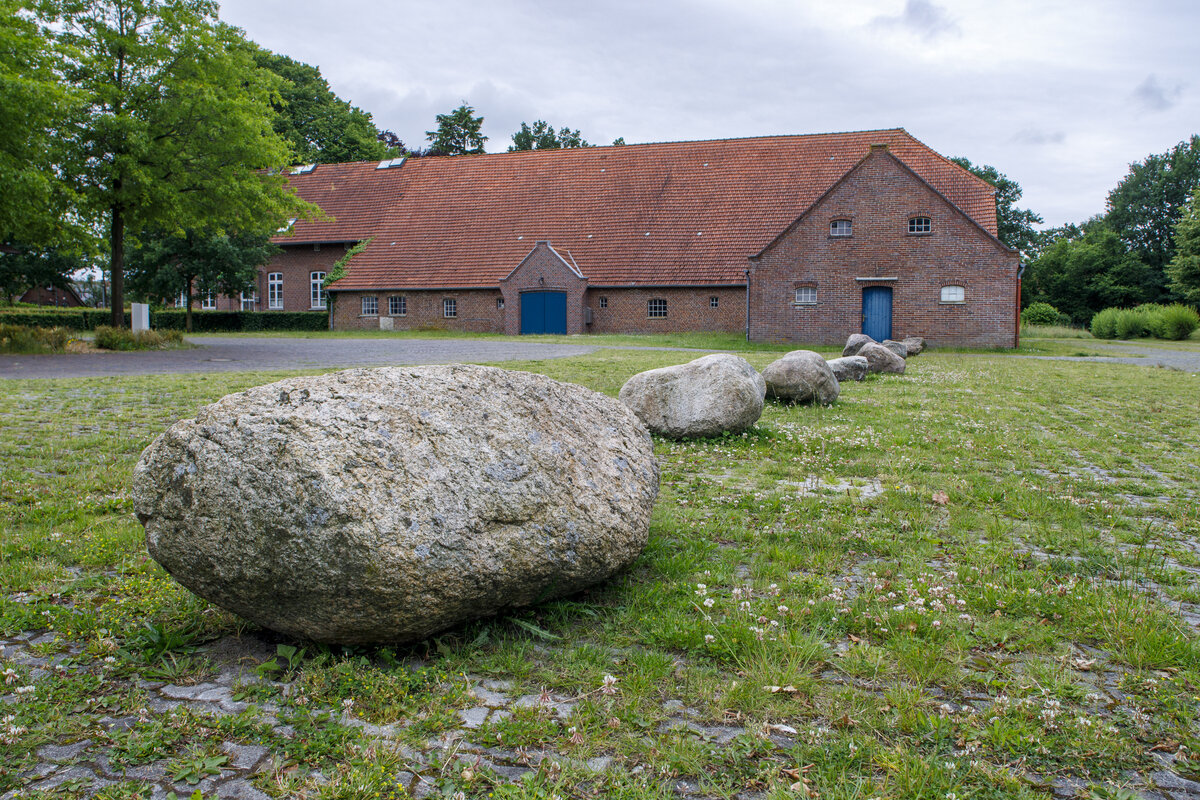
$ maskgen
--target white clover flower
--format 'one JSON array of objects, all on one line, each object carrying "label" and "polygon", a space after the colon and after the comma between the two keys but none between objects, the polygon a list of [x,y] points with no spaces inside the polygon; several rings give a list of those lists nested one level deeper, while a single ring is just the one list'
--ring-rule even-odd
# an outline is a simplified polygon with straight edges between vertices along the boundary
[{"label": "white clover flower", "polygon": [[610,674],[606,674],[603,678],[601,689],[601,692],[605,694],[615,694],[618,690],[616,686],[618,678]]},{"label": "white clover flower", "polygon": [[711,643],[715,641],[715,637],[711,634],[706,634],[704,638],[705,642],[707,643]]}]

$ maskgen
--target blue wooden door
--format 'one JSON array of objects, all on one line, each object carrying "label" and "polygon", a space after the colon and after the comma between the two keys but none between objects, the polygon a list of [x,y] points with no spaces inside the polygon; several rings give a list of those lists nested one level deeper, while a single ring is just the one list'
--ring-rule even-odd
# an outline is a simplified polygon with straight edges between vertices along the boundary
[{"label": "blue wooden door", "polygon": [[867,287],[863,289],[862,308],[862,332],[876,341],[881,341],[892,338],[892,299],[893,295],[891,287]]},{"label": "blue wooden door", "polygon": [[563,334],[567,333],[566,316],[566,292],[524,292],[520,296],[521,334]]}]

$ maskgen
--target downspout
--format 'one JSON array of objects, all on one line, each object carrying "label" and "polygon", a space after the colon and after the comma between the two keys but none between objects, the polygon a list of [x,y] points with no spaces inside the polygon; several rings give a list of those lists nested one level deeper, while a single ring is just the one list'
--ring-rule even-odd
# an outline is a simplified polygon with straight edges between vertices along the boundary
[{"label": "downspout", "polygon": [[750,270],[746,269],[744,273],[746,281],[746,309],[745,313],[746,321],[746,341],[750,342]]},{"label": "downspout", "polygon": [[1022,260],[1017,274],[1016,289],[1015,316],[1016,316],[1015,327],[1014,348],[1020,347],[1020,325],[1022,280],[1026,265]]}]

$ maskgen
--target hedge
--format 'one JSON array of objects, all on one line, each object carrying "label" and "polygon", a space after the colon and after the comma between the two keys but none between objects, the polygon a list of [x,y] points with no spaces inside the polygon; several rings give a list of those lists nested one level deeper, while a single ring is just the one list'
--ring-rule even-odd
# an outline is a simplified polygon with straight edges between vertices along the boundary
[{"label": "hedge", "polygon": [[[328,329],[329,315],[324,312],[289,312],[193,311],[193,332],[286,331],[320,331]],[[84,309],[24,310],[0,310],[0,323],[37,327],[63,327],[73,330],[94,330],[97,326],[111,324],[111,313],[108,309]],[[151,329],[185,330],[186,312],[182,310],[151,311],[150,319]],[[125,313],[125,324],[130,325],[130,313]]]}]

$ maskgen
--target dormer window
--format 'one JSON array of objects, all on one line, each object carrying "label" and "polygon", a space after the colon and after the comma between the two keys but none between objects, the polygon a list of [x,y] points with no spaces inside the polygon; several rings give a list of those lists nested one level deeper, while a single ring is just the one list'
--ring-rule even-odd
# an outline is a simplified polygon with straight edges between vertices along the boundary
[{"label": "dormer window", "polygon": [[930,234],[932,231],[932,223],[931,218],[923,216],[911,217],[908,221],[908,233],[911,235]]},{"label": "dormer window", "polygon": [[848,237],[852,236],[852,221],[848,219],[836,219],[831,221],[830,226],[830,236],[835,237]]}]

